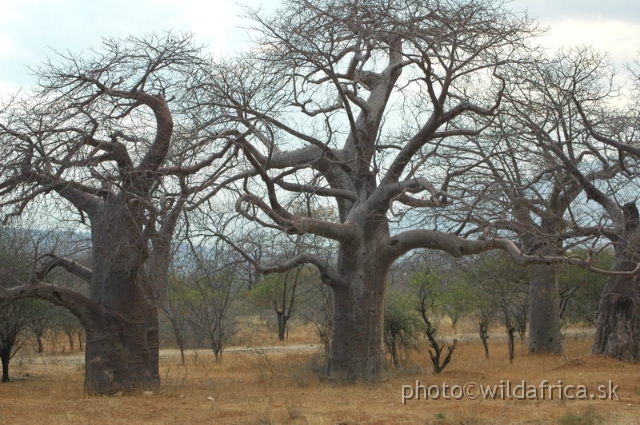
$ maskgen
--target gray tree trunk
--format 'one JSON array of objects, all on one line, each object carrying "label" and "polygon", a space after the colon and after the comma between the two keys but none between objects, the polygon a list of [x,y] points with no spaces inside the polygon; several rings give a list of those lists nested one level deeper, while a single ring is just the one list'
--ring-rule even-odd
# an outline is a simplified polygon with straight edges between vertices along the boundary
[{"label": "gray tree trunk", "polygon": [[87,334],[85,360],[85,388],[88,393],[106,394],[157,389],[160,381],[159,366],[158,315],[153,287],[146,274],[145,263],[149,255],[147,240],[142,234],[144,228],[142,210],[138,210],[123,196],[117,196],[105,203],[102,213],[92,216],[92,275],[89,299],[106,310],[103,314],[94,318],[86,328]]},{"label": "gray tree trunk", "polygon": [[556,266],[552,265],[534,265],[529,268],[530,283],[529,294],[529,332],[528,349],[530,354],[557,354],[562,353],[563,349],[559,309],[559,296],[558,292]]},{"label": "gray tree trunk", "polygon": [[366,285],[359,281],[353,282],[349,287],[334,290],[334,308],[331,347],[329,361],[329,377],[333,380],[350,382],[375,380],[381,377],[383,360],[382,355],[383,320],[384,304],[384,285]]},{"label": "gray tree trunk", "polygon": [[341,246],[339,264],[343,275],[347,277],[347,285],[333,286],[333,297],[332,340],[328,367],[329,378],[333,380],[352,382],[373,381],[380,379],[383,371],[383,353],[382,349],[383,339],[384,303],[386,286],[386,279],[390,262],[382,253],[382,247],[379,242],[389,235],[387,222],[374,220],[362,226],[360,243]]},{"label": "gray tree trunk", "polygon": [[147,319],[139,322],[128,319],[110,317],[101,319],[102,325],[87,330],[87,336],[85,358],[85,389],[90,394],[114,394],[118,392],[128,393],[136,391],[149,390],[157,390],[160,383],[159,371],[157,317],[155,311],[147,310]]},{"label": "gray tree trunk", "polygon": [[[611,275],[607,281],[600,302],[597,328],[594,339],[593,354],[601,354],[617,359],[635,362],[640,360],[640,331],[639,284],[637,275]],[[635,269],[640,259],[640,251],[638,247],[640,239],[640,215],[635,204],[630,203],[620,207],[622,219],[616,222],[619,236],[613,239],[615,248],[612,271],[630,271]]]},{"label": "gray tree trunk", "polygon": [[[604,288],[600,303],[597,328],[594,339],[593,354],[605,355],[616,359],[634,362],[640,360],[640,316],[638,282],[637,276],[622,275],[624,276],[611,276]],[[615,261],[612,270],[632,270],[636,267],[636,263],[631,261]]]}]

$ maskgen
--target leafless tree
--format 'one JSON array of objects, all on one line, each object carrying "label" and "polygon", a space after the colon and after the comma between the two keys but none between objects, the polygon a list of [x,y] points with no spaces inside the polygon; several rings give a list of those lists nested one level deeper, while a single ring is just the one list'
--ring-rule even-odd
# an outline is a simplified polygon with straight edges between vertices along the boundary
[{"label": "leafless tree", "polygon": [[[599,236],[597,229],[589,226],[579,205],[584,198],[583,187],[563,163],[534,141],[538,134],[511,113],[515,108],[505,99],[502,111],[491,130],[471,141],[488,159],[475,170],[473,179],[479,199],[469,217],[481,227],[512,235],[519,240],[522,251],[529,255],[552,256],[561,255],[572,247]],[[521,114],[529,114],[525,119],[545,129],[548,141],[571,157],[572,143],[579,143],[584,139],[585,131],[575,108],[565,93],[571,79],[554,62],[540,56],[532,57],[529,61],[515,64],[507,79],[509,83],[506,98],[511,99],[513,93],[517,93]],[[529,310],[530,319],[529,353],[560,353],[563,349],[559,310],[560,300],[557,285],[558,266],[554,264],[537,264],[529,266],[530,283]],[[585,179],[589,181],[612,179],[617,173],[616,164],[585,172]],[[500,156],[491,154],[501,150]],[[572,158],[576,164],[581,158]]]},{"label": "leafless tree", "polygon": [[[523,255],[514,243],[491,234],[481,240],[461,237],[469,222],[456,229],[441,221],[416,229],[416,220],[434,208],[453,214],[474,202],[463,193],[448,192],[451,179],[464,179],[464,174],[487,159],[469,148],[465,137],[479,135],[492,123],[504,97],[506,65],[525,56],[528,41],[537,31],[526,18],[509,14],[500,1],[476,0],[461,2],[347,0],[339,1],[291,1],[269,18],[258,12],[246,12],[255,23],[256,49],[247,55],[220,65],[211,73],[210,102],[235,118],[240,133],[252,133],[243,139],[242,152],[254,177],[248,178],[237,201],[237,211],[248,220],[292,234],[314,234],[337,242],[337,262],[329,263],[312,252],[302,253],[286,263],[272,266],[258,265],[263,272],[283,271],[307,263],[315,265],[334,295],[333,334],[328,376],[353,381],[377,379],[381,372],[382,320],[387,271],[395,259],[416,248],[438,249],[457,257],[491,249],[507,249],[520,264],[540,261],[539,256]],[[330,220],[292,210],[289,205],[300,195],[312,196],[316,205],[333,207],[338,213]]]},{"label": "leafless tree", "polygon": [[[477,291],[480,304],[485,300],[489,301],[494,313],[501,316],[506,331],[509,350],[509,360],[512,364],[515,354],[515,334],[519,332],[522,338],[527,325],[529,303],[528,299],[529,289],[528,273],[524,268],[515,264],[503,255],[485,255],[465,263],[464,268],[464,274]],[[487,315],[486,305],[482,305],[483,309],[482,313]],[[488,356],[488,349],[484,340],[485,346],[485,356]]]},{"label": "leafless tree", "polygon": [[[44,318],[42,305],[34,300],[24,300],[8,306],[0,307],[0,359],[2,366],[2,382],[10,382],[9,368],[10,361],[29,339],[29,332],[34,324]],[[32,253],[29,248],[32,244],[26,233],[18,230],[2,228],[0,232],[0,287],[10,287],[23,280],[28,278],[31,268]]]},{"label": "leafless tree", "polygon": [[168,287],[161,303],[160,306],[164,315],[169,322],[170,329],[181,355],[181,365],[185,366],[185,352],[189,340],[190,332],[190,311],[186,297],[188,290],[184,285],[180,277],[174,273],[168,280]]},{"label": "leafless tree", "polygon": [[[638,293],[636,273],[638,269],[636,185],[633,177],[637,175],[637,157],[626,158],[626,153],[633,150],[633,135],[637,128],[637,119],[632,115],[619,113],[612,101],[619,96],[614,89],[611,68],[605,56],[587,47],[559,54],[521,72],[518,83],[509,89],[507,96],[512,118],[516,120],[522,131],[521,143],[527,143],[542,152],[550,164],[566,173],[568,179],[563,186],[563,192],[577,187],[585,195],[574,199],[562,220],[563,231],[570,235],[591,234],[608,240],[613,244],[615,253],[610,276],[600,305],[599,322],[593,352],[623,359],[636,360],[640,352],[638,325]],[[603,136],[595,131],[592,122],[603,123],[604,130],[617,132],[614,140]],[[589,207],[589,201],[595,201],[596,207]]]},{"label": "leafless tree", "polygon": [[[276,273],[261,277],[251,291],[249,296],[252,303],[261,308],[266,308],[275,313],[277,324],[277,333],[279,341],[284,341],[288,333],[288,327],[291,318],[295,316],[315,294],[320,284],[316,269],[305,265],[301,265],[293,269],[280,273]],[[270,262],[276,262],[278,258],[284,259],[292,257],[304,250],[309,244],[305,242],[305,237],[299,235],[282,239],[281,235],[267,236],[267,232],[262,239],[262,252],[270,252],[263,259]],[[253,236],[259,232],[252,232]]]},{"label": "leafless tree", "polygon": [[[637,178],[639,171],[640,150],[638,146],[640,91],[640,76],[637,72],[637,64],[628,68],[632,73],[630,93],[621,99],[616,96],[617,104],[597,97],[585,95],[580,88],[588,84],[606,91],[612,84],[606,80],[596,80],[592,75],[599,76],[598,62],[592,61],[582,73],[574,72],[572,80],[572,85],[566,92],[578,112],[589,138],[587,142],[574,149],[584,156],[593,158],[591,162],[603,168],[606,162],[616,164],[619,170],[616,185],[595,185],[584,178],[583,168],[570,165],[571,157],[561,156],[555,149],[551,150],[564,162],[584,188],[588,199],[598,204],[604,212],[608,226],[602,228],[602,232],[611,242],[614,248],[612,271],[636,270],[640,261],[640,219],[637,206],[638,195]],[[640,357],[640,291],[637,275],[613,275],[608,278],[600,301],[593,353],[630,361],[638,361]],[[565,58],[566,67],[578,70],[587,55],[583,54]]]},{"label": "leafless tree", "polygon": [[238,314],[235,305],[241,290],[241,284],[237,277],[236,266],[239,262],[227,250],[216,249],[211,252],[202,251],[191,253],[195,260],[193,269],[185,278],[182,285],[182,301],[189,311],[188,318],[197,339],[207,339],[216,361],[221,361],[224,350],[238,330]]},{"label": "leafless tree", "polygon": [[[88,392],[104,394],[141,389],[155,389],[159,386],[157,298],[166,278],[171,240],[181,212],[187,203],[202,201],[202,189],[211,187],[220,175],[218,160],[231,150],[232,133],[216,132],[216,111],[197,109],[198,92],[192,84],[193,78],[208,63],[188,35],[165,34],[122,40],[105,39],[101,48],[79,56],[67,53],[37,69],[39,89],[25,98],[16,98],[1,108],[0,135],[3,160],[0,172],[0,205],[4,218],[22,214],[28,206],[40,207],[42,212],[69,222],[74,220],[91,231],[91,260],[88,268],[71,259],[52,255],[31,283],[0,292],[0,303],[5,304],[19,298],[38,297],[69,309],[86,329],[85,387]],[[89,287],[88,297],[66,288],[44,283],[47,273],[58,266],[86,281]]]}]

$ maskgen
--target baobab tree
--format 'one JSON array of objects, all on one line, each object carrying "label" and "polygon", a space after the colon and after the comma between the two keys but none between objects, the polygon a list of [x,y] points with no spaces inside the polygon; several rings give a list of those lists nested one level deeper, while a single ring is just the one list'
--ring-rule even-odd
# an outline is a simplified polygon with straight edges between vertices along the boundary
[{"label": "baobab tree", "polygon": [[[470,150],[465,137],[479,135],[491,124],[499,110],[505,87],[503,67],[527,55],[527,42],[537,32],[531,22],[504,9],[501,1],[477,0],[455,2],[348,0],[340,1],[291,1],[270,18],[249,10],[247,14],[255,23],[256,49],[248,55],[220,64],[211,72],[209,103],[235,118],[238,132],[251,133],[240,142],[249,170],[256,174],[243,185],[235,208],[245,219],[292,234],[312,234],[333,240],[337,245],[337,262],[325,261],[318,252],[308,251],[278,265],[257,265],[262,272],[285,271],[304,263],[316,265],[325,284],[332,288],[334,306],[332,343],[328,366],[330,378],[351,381],[376,380],[381,374],[381,345],[386,277],[391,263],[411,250],[422,248],[446,251],[456,257],[496,248],[508,250],[519,262],[539,261],[538,257],[523,255],[513,242],[488,234],[482,239],[467,239],[446,220],[433,220],[420,228],[415,224],[432,209],[443,209],[443,215],[460,213],[458,208],[474,203],[463,193],[448,192],[450,182],[486,160],[475,150]],[[331,220],[296,211],[289,206],[302,194],[313,197],[316,207],[332,206],[337,213]]]},{"label": "baobab tree", "polygon": [[[571,76],[558,67],[559,60],[536,56],[528,61],[514,65],[503,102],[503,111],[490,130],[469,141],[488,159],[472,171],[473,187],[462,181],[464,187],[477,192],[478,201],[463,219],[476,222],[480,228],[493,228],[504,234],[510,234],[519,241],[522,251],[529,255],[552,256],[561,255],[576,246],[580,246],[601,235],[596,229],[585,224],[589,221],[583,210],[584,188],[562,162],[536,141],[538,129],[544,129],[546,140],[571,157],[573,146],[580,144],[585,137],[585,129],[566,89],[571,83]],[[530,327],[528,348],[530,353],[559,353],[563,350],[561,331],[557,277],[559,268],[554,264],[537,264],[529,266],[530,288],[529,303]],[[608,163],[605,167],[583,171],[586,181],[606,181],[615,177],[618,171],[616,163]],[[576,157],[571,159],[577,165],[583,158]],[[502,155],[489,155],[497,151],[502,151]],[[599,93],[599,97],[606,97],[607,93]]]},{"label": "baobab tree", "polygon": [[[215,133],[215,116],[202,114],[192,107],[197,100],[197,91],[191,87],[192,78],[207,62],[189,36],[166,35],[122,40],[105,39],[101,48],[79,56],[65,54],[37,69],[38,89],[28,96],[14,99],[0,110],[0,137],[3,160],[0,172],[0,202],[2,215],[8,220],[31,207],[68,223],[74,220],[90,230],[91,256],[89,267],[51,252],[29,283],[0,292],[0,305],[19,298],[38,297],[67,308],[77,317],[86,330],[85,387],[88,392],[104,394],[157,388],[160,380],[158,368],[158,324],[157,301],[169,262],[169,248],[176,224],[185,205],[202,189],[213,185],[220,169],[217,160],[232,150],[228,133]],[[58,266],[84,280],[89,286],[88,297],[69,289],[45,283],[48,272]]]},{"label": "baobab tree", "polygon": [[[614,106],[611,102],[604,102],[600,99],[586,96],[577,89],[584,83],[586,72],[590,70],[595,73],[597,62],[593,61],[580,75],[584,78],[573,78],[574,83],[568,93],[581,118],[587,132],[594,142],[584,147],[591,155],[599,153],[598,160],[604,156],[619,167],[619,185],[606,190],[586,182],[578,169],[571,170],[584,187],[588,198],[600,205],[609,221],[610,227],[602,230],[614,247],[612,271],[622,271],[637,270],[640,262],[640,218],[637,205],[638,189],[636,181],[639,171],[640,150],[638,146],[638,117],[640,101],[640,75],[637,70],[638,62],[628,68],[631,73],[631,89],[628,96]],[[599,304],[596,334],[594,338],[593,353],[633,362],[640,360],[640,291],[637,274],[612,274],[607,280]],[[575,69],[582,63],[583,55],[567,60]],[[607,79],[599,81],[601,90],[609,87]],[[604,57],[600,64],[608,65]]]},{"label": "baobab tree", "polygon": [[[544,151],[548,158],[568,173],[571,180],[568,186],[573,188],[577,184],[584,193],[584,198],[576,198],[570,214],[564,220],[566,232],[571,235],[590,234],[610,241],[614,248],[613,265],[600,302],[598,324],[593,350],[594,354],[604,354],[616,358],[636,361],[640,353],[640,323],[637,276],[639,256],[638,247],[638,235],[637,184],[633,181],[637,173],[637,150],[634,146],[634,135],[637,131],[637,113],[619,112],[612,100],[619,97],[612,85],[612,71],[606,56],[586,47],[559,54],[522,74],[523,78],[509,99],[512,111],[519,124],[530,132],[529,143]],[[561,115],[549,114],[550,105],[561,105],[565,112]],[[606,136],[595,131],[592,123],[597,123],[605,132],[612,132],[615,136]],[[578,137],[569,137],[569,128],[578,129]],[[587,208],[584,203],[600,206]]]}]

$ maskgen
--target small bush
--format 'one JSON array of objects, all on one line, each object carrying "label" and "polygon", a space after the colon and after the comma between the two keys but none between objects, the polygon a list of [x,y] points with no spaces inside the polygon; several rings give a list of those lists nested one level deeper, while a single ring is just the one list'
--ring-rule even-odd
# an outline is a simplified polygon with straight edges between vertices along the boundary
[{"label": "small bush", "polygon": [[390,356],[393,364],[396,368],[400,363],[400,358],[403,354],[406,357],[409,351],[417,348],[420,337],[423,331],[423,326],[410,300],[405,296],[396,292],[389,291],[385,305],[384,320],[384,344],[387,352]]}]

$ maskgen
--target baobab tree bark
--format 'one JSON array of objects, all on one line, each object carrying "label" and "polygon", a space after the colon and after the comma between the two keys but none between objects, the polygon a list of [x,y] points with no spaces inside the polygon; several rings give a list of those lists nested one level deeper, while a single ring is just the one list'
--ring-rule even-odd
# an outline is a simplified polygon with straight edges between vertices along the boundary
[{"label": "baobab tree bark", "polygon": [[[77,317],[87,332],[87,338],[85,360],[85,388],[89,393],[110,394],[120,391],[124,392],[145,389],[155,389],[159,384],[158,361],[153,349],[157,344],[157,316],[149,315],[140,321],[140,313],[126,317],[114,313],[86,297],[66,288],[51,285],[38,281],[9,289],[0,289],[0,305],[4,305],[17,299],[26,298],[41,298],[68,309]],[[136,308],[135,302],[131,305]]]},{"label": "baobab tree bark", "polygon": [[[612,224],[611,228],[599,228],[599,232],[605,235],[614,245],[614,257],[610,275],[602,295],[599,310],[597,329],[594,339],[593,354],[605,354],[610,357],[632,361],[637,361],[640,356],[640,322],[638,305],[639,299],[637,274],[640,267],[639,243],[640,239],[638,210],[634,202],[620,206],[616,200],[616,193],[610,194],[604,192],[594,185],[592,181],[582,174],[575,163],[551,142],[546,146],[573,175],[583,188],[589,200],[597,202],[604,210]],[[545,133],[537,129],[543,140],[549,141]]]},{"label": "baobab tree bark", "polygon": [[[591,179],[580,171],[575,161],[568,157],[542,129],[535,124],[529,123],[548,151],[557,157],[562,164],[582,187],[588,199],[600,204],[611,224],[611,228],[599,227],[598,231],[610,240],[614,246],[614,256],[611,272],[601,298],[597,329],[594,339],[593,353],[636,362],[640,356],[640,324],[638,304],[638,280],[637,273],[640,267],[639,243],[640,239],[638,226],[639,218],[638,210],[634,202],[621,206],[616,199],[621,193],[606,193],[596,186]],[[609,176],[611,167],[602,156],[602,176]],[[592,151],[593,147],[589,145],[583,148],[586,153]],[[607,138],[601,137],[602,143],[607,143]],[[571,147],[577,151],[579,145]],[[599,136],[591,130],[592,136]],[[583,119],[587,122],[582,111]],[[617,162],[611,158],[610,162]]]},{"label": "baobab tree bark", "polygon": [[[640,360],[640,300],[638,275],[626,275],[618,276],[614,275],[609,277],[603,291],[599,307],[597,327],[594,339],[593,354],[601,354],[617,359],[635,362]],[[631,203],[622,207],[624,214],[624,234],[616,239],[615,246],[614,261],[612,267],[612,271],[627,271],[636,269],[640,260],[640,251],[637,245],[640,241],[638,208]]]},{"label": "baobab tree bark", "polygon": [[387,274],[392,261],[385,254],[384,241],[388,240],[389,232],[387,222],[380,220],[373,220],[362,227],[362,237],[354,243],[342,243],[340,247],[339,266],[343,279],[349,284],[333,284],[333,309],[331,349],[328,366],[329,376],[335,380],[358,381],[369,381],[379,379],[382,372],[383,358],[382,348],[385,291]]},{"label": "baobab tree bark", "polygon": [[[593,353],[634,362],[640,360],[640,292],[638,274],[631,275],[609,276],[600,300],[596,333],[594,338]],[[638,208],[635,201],[619,207],[609,198],[594,188],[590,188],[590,197],[604,207],[613,222],[614,232],[609,237],[614,245],[614,257],[611,271],[620,271],[637,270],[640,263],[640,236]],[[586,107],[589,103],[573,93],[572,100],[578,111],[584,125],[591,137],[605,146],[614,148],[617,152],[617,161],[623,173],[630,173],[625,164],[627,155],[637,160],[640,156],[635,129],[637,125],[637,113],[632,109],[630,116],[615,117],[617,122],[622,117],[619,125],[600,133]],[[635,73],[632,83],[636,89],[640,86],[640,76]],[[602,123],[609,121],[597,119]]]},{"label": "baobab tree bark", "polygon": [[529,271],[530,275],[529,308],[529,332],[528,349],[531,354],[547,353],[554,354],[562,353],[563,349],[561,328],[559,312],[559,298],[557,284],[557,274],[555,265],[531,265]]},{"label": "baobab tree bark", "polygon": [[[541,155],[545,164],[553,164],[550,175],[567,174],[569,178],[557,179],[561,190],[553,189],[558,194],[549,198],[549,205],[561,206],[549,210],[556,213],[557,221],[566,220],[564,224],[550,226],[541,233],[551,235],[563,233],[579,238],[608,238],[615,247],[614,264],[602,299],[598,330],[594,343],[594,353],[610,353],[611,357],[629,358],[634,356],[629,347],[634,346],[637,311],[637,283],[632,271],[637,271],[636,236],[630,221],[635,215],[624,211],[621,200],[630,198],[636,189],[632,180],[638,171],[628,169],[625,164],[627,153],[638,159],[637,141],[630,140],[637,132],[637,112],[619,114],[611,108],[612,86],[602,83],[613,79],[613,70],[605,54],[584,47],[567,52],[560,51],[553,57],[541,61],[535,66],[528,64],[516,71],[521,76],[506,92],[505,103],[509,101],[508,115],[515,120],[514,130],[525,136],[522,145],[531,145],[529,149]],[[570,204],[576,202],[580,193],[586,196],[587,201],[595,201],[603,210],[570,208]],[[537,343],[550,341],[544,328],[536,335],[531,335]],[[606,137],[595,131],[592,121],[616,136]],[[556,298],[556,292],[547,281],[547,297]],[[543,319],[550,309],[542,309],[539,315]],[[554,330],[555,314],[547,326]],[[593,113],[588,115],[585,106],[593,107]],[[620,334],[611,338],[606,335],[610,332]],[[532,299],[540,305],[546,301]]]}]

